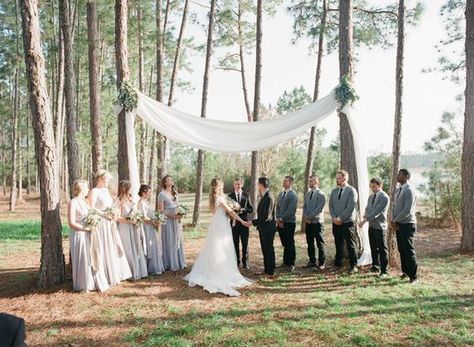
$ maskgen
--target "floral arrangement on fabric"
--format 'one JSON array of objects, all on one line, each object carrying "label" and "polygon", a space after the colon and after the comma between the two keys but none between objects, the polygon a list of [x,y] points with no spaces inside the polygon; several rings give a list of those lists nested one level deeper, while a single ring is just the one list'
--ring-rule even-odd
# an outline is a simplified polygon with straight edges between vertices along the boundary
[{"label": "floral arrangement on fabric", "polygon": [[187,215],[189,211],[189,208],[184,205],[178,205],[178,207],[176,209],[176,214],[183,216],[183,217]]},{"label": "floral arrangement on fabric", "polygon": [[106,216],[110,219],[112,220],[116,220],[120,215],[120,210],[114,207],[109,207],[105,209]]},{"label": "floral arrangement on fabric", "polygon": [[347,74],[341,80],[340,84],[336,87],[335,92],[335,97],[339,104],[338,111],[343,110],[346,105],[351,105],[360,98],[357,95],[353,86]]},{"label": "floral arrangement on fabric", "polygon": [[233,210],[239,212],[241,211],[241,206],[234,200],[227,196],[226,195],[225,200],[226,204]]},{"label": "floral arrangement on fabric", "polygon": [[120,104],[124,107],[127,112],[129,112],[137,108],[138,102],[138,95],[134,87],[128,81],[124,81],[121,86],[119,90],[118,100]]},{"label": "floral arrangement on fabric", "polygon": [[141,210],[137,209],[133,209],[130,213],[129,217],[127,219],[131,221],[133,224],[137,225],[141,225],[143,224],[145,220],[145,216],[143,212]]},{"label": "floral arrangement on fabric", "polygon": [[95,210],[91,209],[88,213],[85,219],[85,222],[88,228],[89,226],[90,230],[94,231],[100,223],[101,222],[101,218],[100,216]]},{"label": "floral arrangement on fabric", "polygon": [[153,217],[153,221],[157,224],[159,223],[164,224],[166,223],[167,218],[166,214],[162,211],[160,210],[156,210]]}]

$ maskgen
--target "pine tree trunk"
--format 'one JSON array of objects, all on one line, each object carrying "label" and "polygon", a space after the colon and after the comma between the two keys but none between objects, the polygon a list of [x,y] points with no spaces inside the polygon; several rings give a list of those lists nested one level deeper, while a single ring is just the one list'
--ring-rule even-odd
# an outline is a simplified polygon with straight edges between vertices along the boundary
[{"label": "pine tree trunk", "polygon": [[30,157],[31,159],[30,152],[30,132],[29,127],[31,119],[30,118],[30,114],[29,110],[27,110],[26,129],[26,170],[27,186],[27,190],[26,192],[28,196],[31,194],[31,168]]},{"label": "pine tree trunk", "polygon": [[[156,98],[158,101],[163,102],[163,80],[164,50],[164,40],[166,32],[170,4],[170,0],[167,0],[164,16],[164,21],[162,25],[162,3],[160,0],[156,0],[156,35],[157,39],[156,44],[156,63],[157,67]],[[152,138],[150,151],[149,180],[149,185],[151,185],[154,173],[154,168],[153,161],[155,153],[155,146],[158,158],[161,163],[165,162],[166,146],[166,141],[157,131],[153,130],[152,133]],[[163,170],[157,169],[157,185],[159,185],[163,176]],[[158,196],[160,192],[159,187],[156,191],[155,204],[158,209]],[[159,166],[163,169],[162,165]]]},{"label": "pine tree trunk", "polygon": [[12,112],[12,156],[11,161],[12,165],[11,186],[10,198],[9,205],[9,211],[15,211],[17,200],[17,156],[18,134],[19,109],[20,105],[19,100],[19,72],[20,64],[19,60],[20,54],[20,46],[19,42],[20,38],[19,7],[18,1],[15,2],[16,26],[17,37],[16,42],[16,54],[17,58],[15,70],[14,83],[14,92]]},{"label": "pine tree trunk", "polygon": [[33,118],[37,161],[40,183],[40,200],[42,224],[41,229],[41,261],[38,285],[43,289],[65,281],[65,266],[62,245],[60,211],[59,186],[57,155],[54,140],[52,118],[45,77],[44,59],[41,47],[40,36],[40,28],[38,14],[38,5],[36,0],[20,0],[23,32],[24,50],[31,111]]},{"label": "pine tree trunk", "polygon": [[[144,57],[143,46],[142,23],[142,8],[141,1],[136,1],[137,11],[137,29],[138,57],[138,89],[142,92],[144,92]],[[138,118],[136,123],[139,123],[139,130],[140,134],[139,147],[138,159],[139,165],[139,172],[140,182],[144,182],[145,168],[144,164],[145,152],[145,129],[146,125],[142,119]]]},{"label": "pine tree trunk", "polygon": [[466,21],[466,40],[465,44],[466,60],[466,79],[465,102],[464,141],[463,139],[462,174],[462,190],[463,194],[462,213],[462,223],[463,225],[461,243],[461,249],[464,251],[474,251],[474,152],[474,0],[467,0],[465,13]]},{"label": "pine tree trunk", "polygon": [[70,0],[59,1],[60,13],[60,20],[64,41],[64,56],[65,78],[64,91],[66,111],[66,143],[68,162],[68,180],[69,192],[72,192],[72,188],[74,181],[80,178],[79,165],[79,148],[76,139],[76,133],[77,119],[75,98],[76,86],[76,78],[74,68],[73,41],[71,15],[70,4]]},{"label": "pine tree trunk", "polygon": [[[397,42],[396,65],[396,74],[395,79],[396,83],[395,90],[395,109],[394,126],[392,152],[392,173],[390,191],[390,197],[393,202],[394,199],[394,194],[397,184],[397,175],[400,168],[401,152],[401,139],[403,108],[403,74],[404,56],[405,34],[405,26],[404,22],[405,12],[405,7],[404,0],[399,0],[398,9],[398,23]],[[388,237],[389,259],[389,265],[396,268],[399,264],[399,255],[397,249],[395,228],[389,223]],[[389,206],[389,220],[393,221],[392,217],[393,203]]]},{"label": "pine tree trunk", "polygon": [[251,122],[253,121],[248,94],[247,84],[246,77],[246,72],[244,50],[244,40],[242,26],[242,6],[241,4],[242,0],[239,0],[238,7],[237,20],[238,26],[239,48],[240,74],[241,72],[242,87],[245,107],[248,121]]},{"label": "pine tree trunk", "polygon": [[[263,31],[262,27],[263,15],[263,0],[258,0],[257,3],[256,35],[256,56],[255,79],[254,95],[253,116],[253,121],[258,121],[259,119],[261,88],[262,60],[262,43]],[[251,178],[249,194],[250,199],[254,207],[257,205],[257,188],[259,169],[259,151],[253,151],[251,155]]]},{"label": "pine tree trunk", "polygon": [[[130,74],[128,64],[128,57],[127,36],[128,28],[127,26],[128,0],[115,0],[115,48],[116,60],[117,82],[117,89],[121,89],[122,83],[130,79]],[[127,148],[125,110],[122,110],[118,116],[118,149],[117,153],[118,167],[118,177],[119,181],[129,179],[129,172]]]},{"label": "pine tree trunk", "polygon": [[61,30],[59,30],[58,41],[58,60],[57,71],[56,94],[56,98],[54,106],[56,116],[55,119],[54,130],[55,128],[55,136],[56,148],[58,155],[58,162],[62,162],[63,151],[64,125],[64,38]]},{"label": "pine tree trunk", "polygon": [[23,158],[21,144],[22,129],[21,120],[21,94],[19,94],[18,97],[18,132],[17,137],[18,145],[17,143],[18,162],[17,166],[18,180],[18,186],[17,201],[22,201],[23,199],[23,191],[22,187],[23,177],[22,172],[23,174]]},{"label": "pine tree trunk", "polygon": [[18,101],[19,95],[18,88],[19,90],[19,65],[18,63],[15,69],[14,86],[14,94],[12,112],[12,127],[11,152],[12,150],[11,161],[12,168],[11,177],[11,187],[9,205],[9,211],[15,211],[17,200],[18,195],[17,186],[17,164],[18,160],[17,156],[18,134],[18,125],[19,111],[18,109],[19,105]]},{"label": "pine tree trunk", "polygon": [[[341,80],[346,74],[352,81],[353,73],[353,41],[352,0],[339,0],[339,62],[340,76]],[[355,158],[353,136],[345,113],[339,112],[340,124],[340,135],[341,157],[341,169],[347,170],[349,174],[349,183],[358,189],[358,181]]]},{"label": "pine tree trunk", "polygon": [[93,174],[102,168],[102,146],[100,108],[100,73],[99,50],[99,41],[97,3],[95,0],[91,0],[87,2],[87,19],[88,49],[89,71],[89,87],[90,109],[91,150],[92,164],[92,168]]},{"label": "pine tree trunk", "polygon": [[[213,37],[214,23],[216,0],[211,0],[210,5],[208,29],[206,52],[205,67],[203,81],[201,112],[201,117],[206,119],[209,82],[209,74],[211,61]],[[201,199],[203,190],[204,174],[204,153],[202,150],[198,150],[196,184],[196,190],[192,223],[195,227],[199,222],[200,215]]]},{"label": "pine tree trunk", "polygon": [[[321,69],[322,61],[324,50],[324,34],[326,22],[327,14],[327,7],[326,0],[323,0],[322,9],[322,15],[320,25],[320,29],[318,39],[318,48],[316,69],[314,89],[313,98],[313,103],[317,100],[319,96],[319,88],[321,73]],[[305,173],[305,193],[309,188],[308,180],[313,171],[315,146],[315,141],[316,127],[311,127],[308,145],[306,162]],[[301,231],[305,232],[306,224],[302,217],[301,227]]]}]

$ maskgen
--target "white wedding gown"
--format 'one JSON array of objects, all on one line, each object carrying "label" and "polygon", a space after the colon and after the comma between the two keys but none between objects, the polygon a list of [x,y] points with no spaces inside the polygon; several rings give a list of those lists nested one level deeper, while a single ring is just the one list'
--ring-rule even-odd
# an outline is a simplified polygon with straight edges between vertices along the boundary
[{"label": "white wedding gown", "polygon": [[238,269],[230,222],[222,205],[224,202],[224,197],[219,197],[216,202],[216,209],[211,219],[206,236],[204,245],[194,263],[191,272],[184,277],[190,287],[198,285],[210,293],[222,293],[231,296],[240,296],[240,294],[236,289],[244,287],[254,283],[243,276]]}]

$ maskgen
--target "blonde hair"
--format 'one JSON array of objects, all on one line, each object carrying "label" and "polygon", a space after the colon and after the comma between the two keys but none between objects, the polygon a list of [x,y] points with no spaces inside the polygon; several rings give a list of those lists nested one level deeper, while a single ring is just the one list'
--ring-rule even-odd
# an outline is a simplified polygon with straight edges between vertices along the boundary
[{"label": "blonde hair", "polygon": [[223,183],[222,179],[216,177],[212,179],[210,186],[211,186],[209,194],[209,206],[212,212],[213,210],[214,212],[216,205],[216,201],[217,189],[219,189],[219,187],[223,187]]},{"label": "blonde hair", "polygon": [[106,170],[100,169],[102,170],[98,170],[94,175],[94,179],[96,183],[101,179],[109,179],[109,181],[112,177],[112,175]]},{"label": "blonde hair", "polygon": [[73,185],[72,194],[73,192],[73,197],[76,197],[82,192],[89,189],[88,182],[84,180],[80,179],[82,180],[78,180],[74,181]]}]

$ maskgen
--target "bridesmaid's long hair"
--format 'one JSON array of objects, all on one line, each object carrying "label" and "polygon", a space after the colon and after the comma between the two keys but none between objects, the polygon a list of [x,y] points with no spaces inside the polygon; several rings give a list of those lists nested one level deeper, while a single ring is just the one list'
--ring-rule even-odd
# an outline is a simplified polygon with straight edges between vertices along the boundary
[{"label": "bridesmaid's long hair", "polygon": [[[168,178],[172,178],[171,177],[170,175],[166,175],[162,178],[161,182],[161,186],[163,190],[166,190],[166,182]],[[171,188],[171,192],[174,202],[177,198],[177,192],[174,187],[174,184]]]},{"label": "bridesmaid's long hair", "polygon": [[117,195],[121,205],[122,207],[125,199],[126,198],[131,201],[131,192],[130,194],[131,187],[131,183],[127,180],[123,180],[119,182],[118,191],[118,195]]},{"label": "bridesmaid's long hair", "polygon": [[214,212],[215,208],[217,195],[222,193],[223,182],[221,178],[216,177],[212,179],[211,184],[209,195],[209,204],[210,210]]}]

